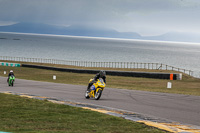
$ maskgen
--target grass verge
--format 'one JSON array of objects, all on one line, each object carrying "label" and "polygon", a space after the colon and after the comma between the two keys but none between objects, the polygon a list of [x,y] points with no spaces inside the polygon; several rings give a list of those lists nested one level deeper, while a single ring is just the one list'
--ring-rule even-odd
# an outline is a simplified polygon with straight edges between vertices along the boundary
[{"label": "grass verge", "polygon": [[[200,79],[194,78],[190,76],[183,74],[183,80],[180,81],[176,80],[173,81],[160,79],[140,78],[129,77],[115,76],[107,76],[107,87],[112,88],[126,89],[137,90],[148,91],[157,92],[172,93],[190,95],[195,95],[200,96]],[[72,84],[83,85],[87,86],[89,79],[94,77],[96,75],[92,74],[82,74],[78,73],[62,72],[49,70],[37,69],[33,68],[13,67],[0,66],[0,76],[8,76],[3,74],[3,70],[9,72],[11,68],[14,72],[17,78],[32,80],[43,81],[61,83]],[[167,88],[167,82],[170,82],[168,81],[172,82],[172,88]],[[52,65],[50,66],[70,68],[68,67],[70,66],[57,65]],[[117,69],[117,70],[130,71],[130,70],[134,71],[137,69]],[[157,70],[143,70],[146,71],[157,72]],[[56,75],[57,79],[53,81],[53,75]],[[107,68],[104,70],[116,70],[116,69]],[[41,64],[33,63],[39,65],[43,65],[45,64]],[[78,68],[83,69],[83,67],[75,67]],[[159,69],[159,72],[167,72],[165,71],[160,71]],[[94,68],[97,69],[104,69],[102,68]]]},{"label": "grass verge", "polygon": [[22,98],[22,97],[14,95],[2,94],[0,93],[0,123],[0,131],[3,131],[19,133],[66,133],[66,132],[71,133],[95,133],[93,132],[100,133],[122,133],[126,132],[135,133],[148,133],[146,132],[155,133],[163,133],[164,131],[151,127],[131,121],[116,117],[103,114],[80,108],[57,104],[52,103],[45,100],[44,101],[35,99]]}]

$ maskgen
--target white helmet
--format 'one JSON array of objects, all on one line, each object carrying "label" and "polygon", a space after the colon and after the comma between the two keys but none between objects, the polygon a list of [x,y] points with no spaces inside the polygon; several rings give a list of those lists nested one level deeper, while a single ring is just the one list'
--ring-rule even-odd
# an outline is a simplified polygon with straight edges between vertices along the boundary
[{"label": "white helmet", "polygon": [[13,70],[11,70],[9,71],[13,73]]}]

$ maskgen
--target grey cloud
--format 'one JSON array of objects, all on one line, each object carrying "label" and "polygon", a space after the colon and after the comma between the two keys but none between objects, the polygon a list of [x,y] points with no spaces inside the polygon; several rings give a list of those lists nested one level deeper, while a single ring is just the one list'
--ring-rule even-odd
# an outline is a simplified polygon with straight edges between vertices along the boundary
[{"label": "grey cloud", "polygon": [[100,25],[109,27],[114,28],[121,31],[133,31],[146,28],[146,30],[150,29],[154,33],[153,29],[161,31],[167,28],[168,29],[185,28],[185,30],[194,28],[199,22],[200,14],[200,0],[0,0],[0,21],[14,21],[18,22],[23,21],[48,23],[51,24],[60,24],[64,25],[77,24]]},{"label": "grey cloud", "polygon": [[[25,19],[27,18],[32,19],[30,18],[35,19],[38,17],[40,19],[44,18],[45,19],[53,18],[58,19],[62,19],[66,17],[69,17],[69,19],[78,19],[79,21],[79,17],[82,17],[82,19],[89,19],[92,17],[96,18],[94,19],[100,18],[100,19],[104,18],[117,17],[117,15],[123,15],[127,14],[131,12],[148,12],[164,10],[174,10],[178,7],[182,7],[180,6],[183,5],[185,0],[142,0],[101,0],[102,1],[96,0],[55,0],[19,0],[15,1],[11,0],[1,0],[0,3],[0,10],[4,12],[5,13],[0,15],[0,18],[9,18],[6,16],[11,16],[11,19]],[[191,3],[190,6],[192,5]]]}]

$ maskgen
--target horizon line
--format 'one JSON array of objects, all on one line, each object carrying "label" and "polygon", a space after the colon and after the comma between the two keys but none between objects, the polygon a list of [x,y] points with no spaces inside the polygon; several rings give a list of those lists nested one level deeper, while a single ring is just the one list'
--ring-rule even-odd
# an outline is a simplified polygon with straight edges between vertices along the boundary
[{"label": "horizon line", "polygon": [[143,42],[147,42],[162,43],[173,43],[183,45],[183,44],[186,45],[190,44],[195,45],[200,45],[200,42],[187,42],[171,41],[155,40],[150,40],[134,39],[120,38],[104,37],[100,37],[84,36],[78,36],[68,35],[52,34],[48,34],[34,33],[30,33],[14,32],[6,32],[0,31],[0,33],[14,34],[29,35],[34,35],[47,36],[62,37],[66,37],[81,38],[96,39],[112,40],[127,41],[132,41]]}]

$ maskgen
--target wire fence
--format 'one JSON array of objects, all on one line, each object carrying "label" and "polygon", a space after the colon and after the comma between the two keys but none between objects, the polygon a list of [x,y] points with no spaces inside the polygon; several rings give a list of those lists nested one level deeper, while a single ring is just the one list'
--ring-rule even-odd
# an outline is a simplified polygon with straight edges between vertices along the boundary
[{"label": "wire fence", "polygon": [[95,67],[112,68],[122,68],[139,69],[148,69],[165,70],[169,70],[181,72],[187,74],[191,76],[193,76],[193,71],[185,69],[183,69],[175,67],[160,63],[147,63],[129,62],[101,62],[83,61],[68,61],[64,60],[50,59],[34,58],[20,57],[0,56],[0,60],[11,61],[29,62],[36,63],[42,63],[55,64],[68,65],[72,66],[89,67]]}]

